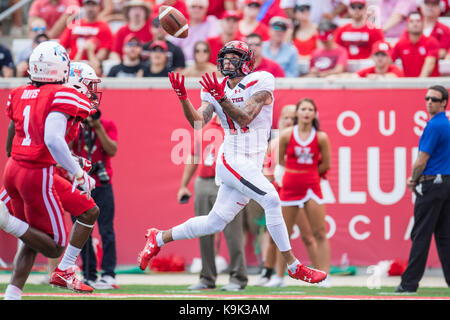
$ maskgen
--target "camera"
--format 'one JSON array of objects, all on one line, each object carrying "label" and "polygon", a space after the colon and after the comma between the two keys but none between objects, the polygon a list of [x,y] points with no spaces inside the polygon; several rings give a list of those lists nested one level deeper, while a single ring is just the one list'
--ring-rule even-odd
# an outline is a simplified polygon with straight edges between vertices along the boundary
[{"label": "camera", "polygon": [[102,184],[107,184],[110,182],[110,178],[105,168],[105,166],[104,162],[100,161],[97,162],[92,164],[92,168],[90,172],[90,174],[95,174],[98,176],[99,180]]},{"label": "camera", "polygon": [[100,109],[96,108],[97,112],[95,112],[95,113],[91,115],[91,117],[93,120],[97,120],[100,119],[101,115]]}]

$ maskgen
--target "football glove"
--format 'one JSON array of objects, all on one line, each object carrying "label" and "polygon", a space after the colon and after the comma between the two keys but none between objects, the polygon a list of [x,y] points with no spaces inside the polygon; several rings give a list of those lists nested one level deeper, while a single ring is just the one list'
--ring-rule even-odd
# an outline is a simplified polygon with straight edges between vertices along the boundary
[{"label": "football glove", "polygon": [[89,176],[87,172],[83,170],[80,170],[74,175],[72,185],[72,194],[78,186],[78,188],[79,188],[87,194],[87,198],[89,199],[91,194],[91,192],[95,187],[95,179]]},{"label": "football glove", "polygon": [[200,83],[207,92],[208,92],[214,97],[217,102],[225,97],[225,93],[224,89],[228,78],[226,76],[220,84],[218,80],[214,71],[212,74],[213,75],[213,79],[212,80],[208,73],[206,73],[203,77],[202,75],[203,83],[201,80]]},{"label": "football glove", "polygon": [[177,95],[180,100],[186,100],[187,98],[187,93],[184,84],[184,79],[185,81],[184,75],[182,75],[180,80],[180,74],[178,73],[174,74],[173,72],[169,72],[168,75],[172,86]]}]

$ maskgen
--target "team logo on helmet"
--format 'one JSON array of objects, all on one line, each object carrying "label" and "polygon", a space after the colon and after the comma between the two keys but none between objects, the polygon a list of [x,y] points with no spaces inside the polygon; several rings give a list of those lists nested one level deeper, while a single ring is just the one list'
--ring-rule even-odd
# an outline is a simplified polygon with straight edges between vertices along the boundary
[{"label": "team logo on helmet", "polygon": [[54,47],[55,51],[55,55],[60,56],[63,62],[64,61],[69,61],[69,57],[68,57],[67,53],[63,47],[59,45],[58,45]]}]

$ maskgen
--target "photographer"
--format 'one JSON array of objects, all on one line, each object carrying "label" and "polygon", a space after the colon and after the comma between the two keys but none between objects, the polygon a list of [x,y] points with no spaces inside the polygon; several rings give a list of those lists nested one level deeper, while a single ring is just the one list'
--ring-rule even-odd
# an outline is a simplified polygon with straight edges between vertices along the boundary
[{"label": "photographer", "polygon": [[101,279],[97,281],[97,260],[94,251],[91,237],[87,242],[81,253],[83,264],[82,270],[85,282],[97,289],[117,289],[118,285],[115,279],[116,253],[115,234],[113,224],[115,208],[114,201],[114,196],[111,181],[113,173],[111,162],[111,157],[115,156],[117,149],[117,128],[114,122],[101,116],[100,109],[97,112],[85,120],[79,134],[78,139],[75,139],[72,148],[73,153],[86,158],[92,162],[92,168],[90,174],[96,181],[96,188],[92,191],[92,196],[100,209],[100,214],[98,220],[98,224],[103,250],[103,255],[101,263],[102,273]]}]

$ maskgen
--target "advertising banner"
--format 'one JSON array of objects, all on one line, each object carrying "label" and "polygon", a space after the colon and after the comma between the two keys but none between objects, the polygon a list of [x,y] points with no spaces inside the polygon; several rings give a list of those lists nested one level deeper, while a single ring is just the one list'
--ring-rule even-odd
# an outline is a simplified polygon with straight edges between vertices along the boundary
[{"label": "advertising banner", "polygon": [[[301,99],[306,97],[314,99],[318,109],[321,128],[329,135],[332,151],[332,161],[328,179],[321,183],[327,203],[327,235],[330,241],[333,265],[339,265],[344,256],[351,265],[371,265],[383,260],[408,259],[410,245],[410,234],[413,223],[413,196],[405,184],[416,156],[419,138],[428,119],[424,98],[427,87],[414,89],[357,89],[353,88],[335,89],[278,89],[275,93],[275,104],[273,126],[276,130],[280,110],[284,105],[295,104]],[[179,204],[176,199],[185,160],[190,151],[194,132],[185,119],[176,95],[170,89],[104,89],[101,105],[102,117],[114,120],[118,127],[118,151],[112,162],[114,172],[112,179],[116,205],[115,228],[116,232],[118,264],[137,264],[137,256],[145,242],[144,236],[146,228],[153,227],[166,229],[183,222],[194,215],[192,198],[188,204]],[[169,243],[160,253],[164,255],[176,254],[184,258],[187,265],[200,256],[198,239]],[[0,230],[0,256],[6,261],[12,262],[17,241]],[[304,246],[297,234],[297,238],[292,240],[293,249],[302,261],[310,262]],[[0,150],[4,150],[9,119],[3,114],[0,118]],[[247,243],[248,265],[258,265],[253,244],[254,239],[251,235]],[[440,267],[433,240],[428,262],[429,266]],[[200,105],[199,89],[190,89],[188,94],[195,107]],[[8,89],[0,89],[0,104],[5,105]],[[222,256],[229,257],[224,238],[220,248]],[[0,167],[4,167],[6,160],[5,152],[0,152]],[[193,183],[189,186],[193,192]]]}]

